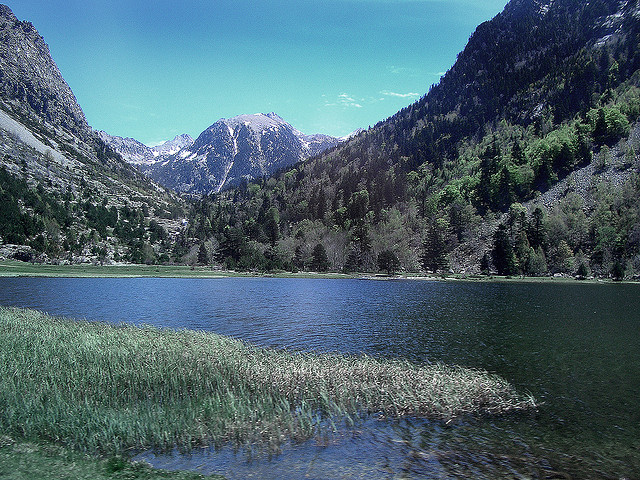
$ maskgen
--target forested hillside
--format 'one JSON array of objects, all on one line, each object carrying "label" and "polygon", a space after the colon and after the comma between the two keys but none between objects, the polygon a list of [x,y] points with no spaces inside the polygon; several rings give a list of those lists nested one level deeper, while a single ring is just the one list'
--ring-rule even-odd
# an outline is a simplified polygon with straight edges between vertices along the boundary
[{"label": "forested hillside", "polygon": [[200,263],[220,262],[229,268],[367,271],[426,270],[538,275],[554,273],[630,276],[640,269],[640,217],[637,149],[640,143],[636,124],[640,113],[640,9],[638,2],[558,0],[554,1],[514,0],[495,19],[480,25],[450,71],[422,99],[341,146],[276,175],[195,202],[189,227],[180,240],[181,254],[198,247]]}]

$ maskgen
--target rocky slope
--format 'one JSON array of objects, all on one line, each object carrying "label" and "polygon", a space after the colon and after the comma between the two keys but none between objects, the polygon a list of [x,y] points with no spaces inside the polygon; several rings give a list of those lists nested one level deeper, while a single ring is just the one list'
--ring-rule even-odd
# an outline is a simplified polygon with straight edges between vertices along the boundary
[{"label": "rocky slope", "polygon": [[[147,228],[151,220],[161,220],[168,230],[177,231],[180,222],[169,220],[183,210],[183,205],[174,193],[153,182],[126,162],[91,129],[74,95],[51,57],[46,43],[31,23],[18,20],[8,6],[0,5],[0,168],[2,175],[0,226],[0,243],[23,244],[32,257],[55,259],[65,252],[70,260],[100,257],[104,259],[117,257],[125,259],[133,252],[132,237],[124,240],[134,222],[143,245],[148,235]],[[146,257],[151,258],[153,249],[149,243]]]}]

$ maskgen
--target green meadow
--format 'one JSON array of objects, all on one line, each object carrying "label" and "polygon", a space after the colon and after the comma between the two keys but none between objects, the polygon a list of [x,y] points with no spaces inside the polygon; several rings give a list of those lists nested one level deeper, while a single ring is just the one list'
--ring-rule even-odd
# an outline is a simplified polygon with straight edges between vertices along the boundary
[{"label": "green meadow", "polygon": [[183,265],[123,265],[77,264],[69,265],[61,265],[32,263],[10,260],[2,260],[0,264],[0,276],[33,276],[56,277],[167,277],[212,278],[226,276],[239,276],[243,275],[227,272],[219,272],[206,267],[194,267]]}]

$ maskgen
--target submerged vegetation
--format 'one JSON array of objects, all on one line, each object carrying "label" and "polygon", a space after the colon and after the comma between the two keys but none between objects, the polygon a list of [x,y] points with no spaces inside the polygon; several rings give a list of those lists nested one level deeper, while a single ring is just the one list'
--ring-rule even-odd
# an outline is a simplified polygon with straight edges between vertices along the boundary
[{"label": "submerged vegetation", "polygon": [[29,441],[44,440],[89,453],[113,455],[153,448],[179,448],[187,450],[198,445],[277,445],[288,438],[301,440],[346,421],[348,425],[367,413],[390,416],[411,415],[442,419],[467,414],[496,414],[535,407],[534,399],[518,394],[508,382],[488,372],[440,365],[419,366],[400,361],[338,355],[302,353],[259,348],[211,333],[104,324],[51,317],[31,310],[0,308],[0,376],[4,379],[0,387],[0,430],[10,437]]}]

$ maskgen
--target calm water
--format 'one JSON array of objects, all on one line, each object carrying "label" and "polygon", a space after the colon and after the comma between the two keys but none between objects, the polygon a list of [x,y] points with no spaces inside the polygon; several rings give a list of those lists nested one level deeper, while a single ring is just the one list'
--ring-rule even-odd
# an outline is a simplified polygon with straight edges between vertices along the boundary
[{"label": "calm water", "polygon": [[229,450],[197,452],[191,455],[143,456],[159,467],[195,469],[204,473],[221,472],[230,479],[349,478],[387,479],[448,478],[640,478],[640,285],[477,283],[301,279],[82,279],[0,278],[0,304],[36,308],[54,314],[88,319],[215,331],[267,346],[320,351],[363,352],[378,356],[407,358],[415,362],[440,361],[485,369],[500,374],[522,391],[529,391],[543,404],[537,412],[493,418],[470,418],[447,424],[410,419],[399,421],[371,421],[356,428],[298,445],[285,445],[279,455],[269,456]]}]

